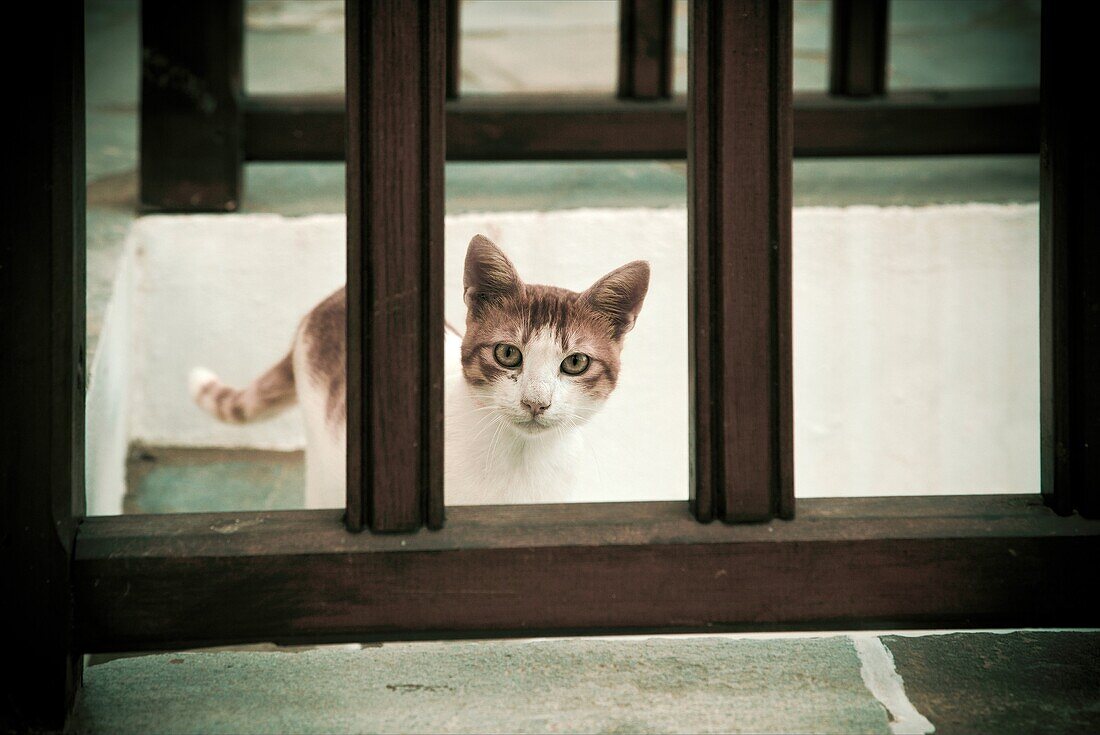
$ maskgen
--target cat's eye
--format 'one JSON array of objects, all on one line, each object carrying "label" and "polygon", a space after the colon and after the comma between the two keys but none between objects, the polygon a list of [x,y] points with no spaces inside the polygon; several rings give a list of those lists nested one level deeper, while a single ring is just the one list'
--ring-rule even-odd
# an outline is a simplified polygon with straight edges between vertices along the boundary
[{"label": "cat's eye", "polygon": [[561,364],[561,371],[569,375],[579,375],[583,373],[588,369],[590,362],[590,358],[586,355],[582,353],[575,353],[566,357]]},{"label": "cat's eye", "polygon": [[494,349],[494,356],[497,362],[503,367],[512,368],[518,367],[522,361],[522,353],[516,346],[505,343],[498,343]]}]

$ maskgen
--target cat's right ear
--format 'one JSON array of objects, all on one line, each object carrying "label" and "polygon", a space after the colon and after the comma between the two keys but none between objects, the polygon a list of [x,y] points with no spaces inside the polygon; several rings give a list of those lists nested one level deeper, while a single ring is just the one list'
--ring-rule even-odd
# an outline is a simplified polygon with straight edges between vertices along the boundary
[{"label": "cat's right ear", "polygon": [[463,282],[464,290],[464,301],[471,314],[475,314],[485,306],[498,304],[505,298],[519,292],[522,287],[522,283],[514,266],[505,254],[487,238],[479,234],[474,236],[469,244],[465,261]]}]

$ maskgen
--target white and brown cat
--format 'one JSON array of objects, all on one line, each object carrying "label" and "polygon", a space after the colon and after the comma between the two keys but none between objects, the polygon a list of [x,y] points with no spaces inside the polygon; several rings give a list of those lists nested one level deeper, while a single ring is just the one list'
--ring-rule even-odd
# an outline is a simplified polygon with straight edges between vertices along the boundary
[{"label": "white and brown cat", "polygon": [[[584,448],[581,427],[601,408],[617,384],[624,336],[633,328],[649,285],[649,265],[635,260],[609,273],[584,292],[524,283],[506,254],[480,234],[469,243],[464,268],[464,299],[467,309],[465,335],[448,335],[446,363],[445,434],[445,491],[447,504],[476,504],[560,502],[581,496],[574,477]],[[346,292],[342,288],[315,307],[300,323],[290,353],[242,391],[226,386],[210,371],[198,367],[191,373],[190,388],[196,404],[224,422],[243,423],[269,417],[297,401],[302,405],[306,431],[306,507],[335,507],[344,504],[346,448]]]}]

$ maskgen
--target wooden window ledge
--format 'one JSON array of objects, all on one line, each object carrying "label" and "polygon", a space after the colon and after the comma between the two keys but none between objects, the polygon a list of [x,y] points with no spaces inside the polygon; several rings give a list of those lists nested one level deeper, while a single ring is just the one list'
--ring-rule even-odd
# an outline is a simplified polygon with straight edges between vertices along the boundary
[{"label": "wooden window ledge", "polygon": [[801,499],[798,519],[746,525],[698,524],[685,502],[449,507],[444,530],[392,535],[347,533],[338,510],[102,517],[85,519],[78,536],[74,569],[80,647],[89,652],[172,648],[262,641],[303,642],[625,632],[964,626],[1095,626],[1098,616],[1080,603],[1082,591],[1095,585],[1100,522],[1055,516],[1036,495]]}]

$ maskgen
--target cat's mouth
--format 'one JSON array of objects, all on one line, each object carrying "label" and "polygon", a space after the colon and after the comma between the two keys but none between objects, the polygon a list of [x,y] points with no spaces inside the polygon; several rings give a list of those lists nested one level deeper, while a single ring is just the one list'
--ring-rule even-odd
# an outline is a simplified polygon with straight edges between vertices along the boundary
[{"label": "cat's mouth", "polygon": [[544,432],[554,427],[553,423],[537,417],[528,417],[519,419],[513,420],[513,425],[523,433],[533,436]]}]

